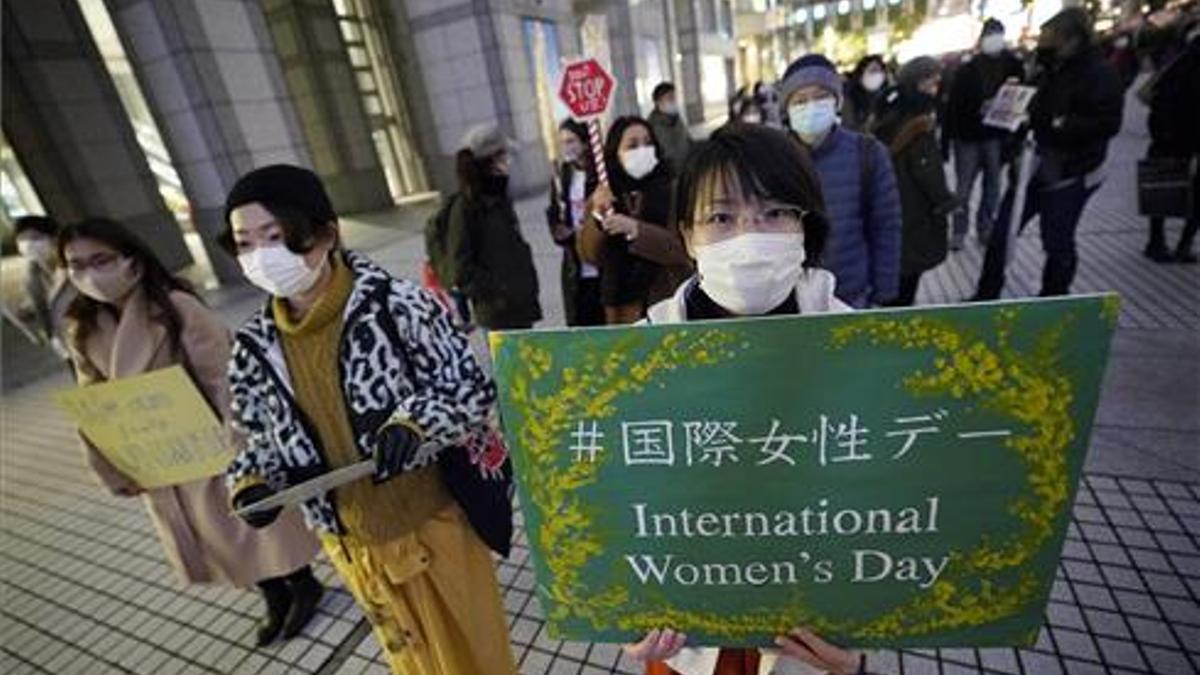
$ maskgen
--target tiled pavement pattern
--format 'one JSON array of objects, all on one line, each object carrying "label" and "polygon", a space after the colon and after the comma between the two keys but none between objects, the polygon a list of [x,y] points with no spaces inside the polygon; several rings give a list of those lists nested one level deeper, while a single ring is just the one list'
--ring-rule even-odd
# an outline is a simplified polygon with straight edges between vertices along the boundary
[{"label": "tiled pavement pattern", "polygon": [[[869,668],[875,673],[1200,673],[1200,422],[1196,421],[1200,315],[1200,272],[1195,268],[1153,266],[1140,256],[1145,226],[1133,213],[1133,166],[1145,145],[1143,112],[1132,103],[1124,135],[1113,144],[1112,177],[1090,205],[1080,237],[1082,261],[1076,291],[1118,290],[1125,302],[1086,470],[1041,637],[1034,649],[922,650],[876,654]],[[310,673],[348,675],[387,673],[378,648],[361,616],[324,561],[318,565],[319,576],[335,587],[302,638],[261,651],[248,648],[260,602],[255,594],[227,589],[178,588],[140,503],[103,496],[81,463],[73,433],[53,408],[48,395],[68,382],[60,374],[4,396],[0,487],[0,673],[100,674],[105,673]],[[545,635],[522,530],[512,558],[499,564],[514,648],[523,674],[576,674],[637,673],[616,646],[557,642]],[[365,228],[361,240],[379,261],[398,273],[412,275],[421,256],[420,219],[410,218],[398,229]],[[520,210],[537,257],[549,325],[563,316],[556,289],[558,255],[541,226],[541,200],[523,201]],[[928,277],[919,296],[921,303],[956,302],[971,293],[980,253],[970,246]],[[1035,229],[1019,241],[1009,287],[1011,296],[1035,293],[1041,260]],[[246,314],[254,304],[244,292],[216,298],[231,323]],[[396,216],[384,214],[365,221],[395,225]]]}]

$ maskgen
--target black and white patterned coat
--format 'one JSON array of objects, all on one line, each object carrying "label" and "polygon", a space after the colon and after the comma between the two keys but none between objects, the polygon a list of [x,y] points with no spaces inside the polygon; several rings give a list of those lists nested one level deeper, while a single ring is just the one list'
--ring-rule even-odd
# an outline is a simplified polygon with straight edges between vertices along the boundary
[{"label": "black and white patterned coat", "polygon": [[[364,459],[374,456],[373,435],[392,418],[406,420],[421,430],[425,442],[403,471],[421,468],[436,460],[443,447],[472,445],[472,439],[484,435],[495,398],[495,387],[481,367],[465,335],[452,324],[450,315],[427,291],[413,283],[395,278],[361,255],[347,252],[344,257],[354,276],[354,285],[345,310],[338,367],[345,402],[358,451]],[[261,480],[277,491],[329,471],[316,429],[296,403],[280,337],[269,303],[240,329],[235,338],[229,374],[232,397],[232,422],[242,448],[226,472],[230,489]],[[306,501],[302,506],[309,528],[335,534],[344,533],[329,493]]]}]

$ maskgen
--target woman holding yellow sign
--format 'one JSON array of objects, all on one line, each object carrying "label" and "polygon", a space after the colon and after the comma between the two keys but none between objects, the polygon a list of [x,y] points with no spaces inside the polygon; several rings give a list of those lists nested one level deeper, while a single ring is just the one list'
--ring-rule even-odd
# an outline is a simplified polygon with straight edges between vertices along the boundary
[{"label": "woman holding yellow sign", "polygon": [[[178,365],[184,368],[219,419],[229,418],[229,390],[225,375],[230,352],[228,327],[184,283],[171,275],[143,242],[116,221],[93,219],[66,227],[59,235],[57,253],[79,295],[66,310],[66,337],[80,386],[124,378]],[[227,490],[220,475],[164,487],[145,489],[114,465],[84,437],[86,458],[102,485],[119,497],[143,496],[167,558],[185,583],[223,582],[240,587],[258,585],[266,600],[267,616],[256,634],[260,646],[281,635],[288,638],[298,635],[314,614],[323,590],[308,566],[319,547],[295,513],[267,529],[257,531],[230,514]]]}]

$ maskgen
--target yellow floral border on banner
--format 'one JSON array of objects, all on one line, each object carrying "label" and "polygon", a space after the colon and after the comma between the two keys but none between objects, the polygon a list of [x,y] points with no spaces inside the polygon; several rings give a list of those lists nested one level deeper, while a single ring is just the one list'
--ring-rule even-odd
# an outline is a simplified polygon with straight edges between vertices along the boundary
[{"label": "yellow floral border on banner", "polygon": [[[1030,561],[1053,535],[1071,492],[1065,451],[1078,432],[1070,411],[1074,396],[1071,380],[1059,371],[1057,354],[1072,314],[1042,333],[1026,355],[1009,342],[1019,310],[1009,307],[998,312],[992,343],[948,323],[920,317],[885,319],[865,315],[831,331],[828,348],[837,351],[856,344],[932,352],[932,370],[911,372],[901,383],[912,395],[947,395],[1022,423],[1026,430],[1005,441],[1027,467],[1026,490],[1009,505],[1009,513],[1024,525],[1021,531],[998,541],[986,535],[972,551],[952,553],[946,572],[931,588],[870,621],[836,620],[804,610],[798,596],[790,609],[757,610],[731,615],[684,611],[669,606],[641,612],[632,606],[628,589],[614,586],[598,592],[588,588],[580,576],[585,565],[604,551],[604,543],[589,531],[595,514],[574,492],[594,482],[604,459],[559,468],[561,440],[579,416],[600,421],[616,414],[615,400],[624,395],[641,392],[662,374],[682,368],[704,367],[733,358],[744,345],[727,329],[684,330],[667,334],[636,364],[630,360],[645,338],[635,334],[623,339],[608,354],[587,353],[582,369],[563,368],[560,386],[548,396],[534,395],[531,387],[553,370],[551,354],[526,342],[520,344],[511,384],[513,404],[521,411],[522,425],[516,430],[528,461],[522,465],[524,493],[541,515],[541,528],[533,533],[551,578],[542,590],[553,603],[548,616],[551,625],[571,619],[588,621],[594,628],[639,631],[668,626],[684,631],[726,635],[733,639],[781,633],[798,624],[869,641],[928,634],[937,631],[980,626],[1014,614],[1039,597],[1041,587],[1030,573],[1008,582],[998,578]],[[1101,317],[1115,323],[1119,305],[1108,298],[1100,306]]]}]

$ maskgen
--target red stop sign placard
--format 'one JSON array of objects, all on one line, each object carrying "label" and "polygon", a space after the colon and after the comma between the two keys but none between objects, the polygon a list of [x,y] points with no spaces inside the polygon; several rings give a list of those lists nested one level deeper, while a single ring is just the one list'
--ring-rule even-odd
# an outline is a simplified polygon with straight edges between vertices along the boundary
[{"label": "red stop sign placard", "polygon": [[609,107],[615,87],[615,81],[593,57],[567,63],[563,68],[559,86],[559,97],[571,113],[572,117],[578,120],[587,120],[602,116]]}]

